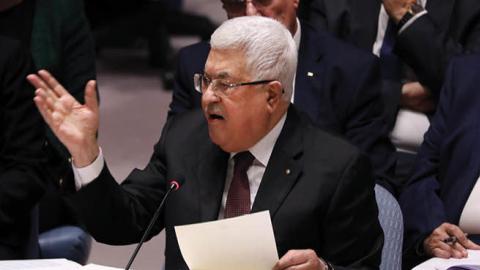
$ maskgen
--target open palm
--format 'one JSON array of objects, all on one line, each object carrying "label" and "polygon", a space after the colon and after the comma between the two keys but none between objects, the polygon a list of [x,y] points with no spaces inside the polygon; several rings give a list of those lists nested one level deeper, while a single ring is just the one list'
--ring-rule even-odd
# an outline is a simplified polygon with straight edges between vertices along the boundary
[{"label": "open palm", "polygon": [[44,70],[40,70],[37,75],[33,74],[27,77],[31,84],[37,88],[34,100],[40,112],[47,123],[54,133],[67,148],[74,159],[78,158],[81,163],[88,163],[80,165],[87,165],[94,160],[95,156],[98,151],[98,146],[96,140],[96,135],[99,124],[99,118],[98,103],[96,95],[95,82],[90,80],[85,89],[85,104],[81,104],[60,85],[52,75]]}]

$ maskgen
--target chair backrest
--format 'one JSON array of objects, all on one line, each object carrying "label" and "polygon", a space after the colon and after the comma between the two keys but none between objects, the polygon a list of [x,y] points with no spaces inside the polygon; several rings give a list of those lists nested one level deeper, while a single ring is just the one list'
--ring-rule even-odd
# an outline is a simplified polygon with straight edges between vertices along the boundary
[{"label": "chair backrest", "polygon": [[380,270],[398,270],[402,269],[402,261],[403,229],[403,219],[400,207],[397,201],[391,193],[379,185],[375,185],[375,189],[376,199],[379,210],[379,218],[380,224],[384,232],[385,241],[384,242],[384,246],[382,250],[382,259],[380,267]]},{"label": "chair backrest", "polygon": [[91,248],[91,244],[92,240],[90,235],[78,226],[61,226],[42,233],[39,236],[40,257],[43,259],[56,258],[65,258],[83,265],[87,262]]}]

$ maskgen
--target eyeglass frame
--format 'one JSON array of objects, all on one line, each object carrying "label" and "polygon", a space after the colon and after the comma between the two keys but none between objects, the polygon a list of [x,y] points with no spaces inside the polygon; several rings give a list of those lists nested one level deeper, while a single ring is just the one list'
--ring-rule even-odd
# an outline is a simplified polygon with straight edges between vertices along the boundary
[{"label": "eyeglass frame", "polygon": [[[221,93],[226,96],[226,91],[231,88],[234,88],[247,85],[255,85],[264,84],[276,81],[277,80],[260,80],[248,82],[232,83],[228,83],[220,82],[220,79],[210,79],[203,74],[197,73],[195,73],[193,78],[194,82],[194,87],[197,92],[201,94],[203,94],[215,81],[219,82],[226,87],[225,88],[224,90],[220,90],[214,89],[212,90],[217,93]],[[210,82],[207,87],[203,92],[202,89],[202,78],[206,78],[211,81]]]}]

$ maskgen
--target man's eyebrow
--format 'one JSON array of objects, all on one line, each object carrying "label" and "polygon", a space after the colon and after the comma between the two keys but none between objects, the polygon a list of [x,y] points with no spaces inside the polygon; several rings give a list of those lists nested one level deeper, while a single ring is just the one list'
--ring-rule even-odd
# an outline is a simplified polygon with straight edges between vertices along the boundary
[{"label": "man's eyebrow", "polygon": [[228,72],[226,72],[224,71],[219,73],[214,76],[213,76],[207,72],[205,71],[204,70],[204,74],[207,78],[214,79],[224,79],[229,78],[231,77]]}]

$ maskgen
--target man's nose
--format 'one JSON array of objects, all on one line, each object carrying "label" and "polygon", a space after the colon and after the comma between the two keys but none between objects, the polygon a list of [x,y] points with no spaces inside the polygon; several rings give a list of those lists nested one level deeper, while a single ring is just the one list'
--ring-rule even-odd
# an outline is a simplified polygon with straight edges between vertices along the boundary
[{"label": "man's nose", "polygon": [[211,84],[208,88],[203,91],[202,95],[202,99],[203,103],[209,104],[210,103],[218,102],[220,100],[217,94],[211,86]]}]

